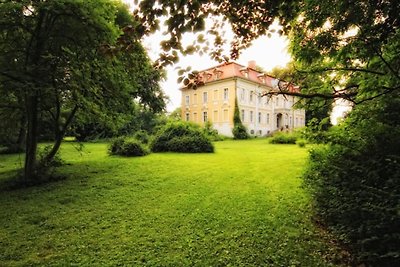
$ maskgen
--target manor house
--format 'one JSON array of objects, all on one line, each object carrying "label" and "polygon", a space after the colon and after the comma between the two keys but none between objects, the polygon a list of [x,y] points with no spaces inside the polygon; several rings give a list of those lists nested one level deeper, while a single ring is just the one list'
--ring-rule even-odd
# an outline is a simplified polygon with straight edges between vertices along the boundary
[{"label": "manor house", "polygon": [[266,96],[261,96],[266,92],[279,90],[278,84],[286,84],[290,91],[298,91],[299,88],[279,80],[257,70],[255,61],[250,61],[248,66],[243,66],[234,62],[226,63],[199,72],[198,77],[200,84],[196,89],[187,87],[181,88],[182,95],[181,112],[182,119],[200,124],[210,121],[215,129],[221,134],[227,136],[232,136],[233,120],[235,105],[235,101],[237,101],[242,123],[245,125],[250,135],[264,136],[280,130],[291,130],[305,125],[305,111],[302,109],[294,109],[293,106],[296,101],[295,96],[287,96],[279,95],[270,97]]}]

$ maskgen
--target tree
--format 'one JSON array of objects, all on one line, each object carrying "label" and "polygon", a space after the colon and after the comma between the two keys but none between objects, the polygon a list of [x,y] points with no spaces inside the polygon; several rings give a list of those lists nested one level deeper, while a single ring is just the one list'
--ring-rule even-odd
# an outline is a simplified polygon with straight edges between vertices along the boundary
[{"label": "tree", "polygon": [[233,120],[234,126],[232,130],[232,132],[234,139],[248,139],[249,137],[249,135],[246,128],[243,124],[241,119],[237,99],[235,99],[235,106]]},{"label": "tree", "polygon": [[[38,178],[38,172],[43,162],[50,162],[57,152],[65,133],[78,111],[106,115],[108,111],[122,112],[130,108],[132,99],[142,104],[159,110],[164,107],[164,97],[157,83],[160,78],[160,73],[152,70],[150,63],[139,43],[140,34],[134,27],[140,25],[130,20],[127,9],[117,2],[105,0],[95,1],[62,1],[9,1],[0,5],[0,47],[3,52],[0,61],[0,90],[10,99],[1,109],[2,114],[10,114],[10,110],[17,110],[21,121],[21,127],[26,126],[26,154],[24,172],[24,178],[29,181]],[[52,122],[55,142],[41,163],[37,163],[37,153],[38,121],[44,117]],[[132,26],[124,27],[127,19]],[[8,109],[13,104],[16,108]],[[109,47],[116,48],[111,51]],[[81,34],[84,28],[85,34]]]}]

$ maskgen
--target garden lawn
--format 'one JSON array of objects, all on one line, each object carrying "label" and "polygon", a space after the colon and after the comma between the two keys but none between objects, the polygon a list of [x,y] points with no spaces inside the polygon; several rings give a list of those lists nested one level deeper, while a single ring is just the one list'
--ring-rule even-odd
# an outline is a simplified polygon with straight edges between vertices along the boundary
[{"label": "garden lawn", "polygon": [[[307,157],[307,150],[293,145],[271,145],[264,138],[244,141],[227,141],[214,143],[217,151],[213,154],[193,154],[159,153],[139,158],[126,158],[115,156],[107,156],[107,144],[86,144],[82,153],[76,150],[73,143],[64,143],[60,154],[67,164],[58,169],[68,179],[35,187],[20,189],[0,189],[0,266],[24,266],[37,265],[60,266],[72,265],[87,266],[262,266],[335,266],[327,260],[335,258],[336,249],[331,247],[311,221],[310,198],[301,186],[300,176]],[[9,156],[0,155],[0,181],[4,181],[24,162],[19,155]]]}]

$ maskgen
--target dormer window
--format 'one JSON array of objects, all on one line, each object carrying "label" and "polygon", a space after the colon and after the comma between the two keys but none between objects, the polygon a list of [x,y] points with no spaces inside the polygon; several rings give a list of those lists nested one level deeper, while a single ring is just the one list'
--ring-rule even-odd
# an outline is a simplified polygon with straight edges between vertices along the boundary
[{"label": "dormer window", "polygon": [[221,78],[223,71],[218,68],[215,68],[213,72],[214,72],[214,80]]},{"label": "dormer window", "polygon": [[260,74],[258,76],[257,74],[257,78],[262,82],[260,83],[265,83],[265,74]]},{"label": "dormer window", "polygon": [[247,68],[243,68],[241,69],[240,70],[241,73],[245,78],[249,78],[249,69]]},{"label": "dormer window", "polygon": [[211,74],[213,73],[211,73],[207,71],[203,73],[203,78],[205,81],[209,81],[213,75]]}]

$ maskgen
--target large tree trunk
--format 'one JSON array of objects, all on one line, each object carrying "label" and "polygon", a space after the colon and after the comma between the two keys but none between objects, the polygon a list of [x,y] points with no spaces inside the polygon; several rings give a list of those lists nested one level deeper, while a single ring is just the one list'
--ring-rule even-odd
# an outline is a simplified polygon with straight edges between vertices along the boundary
[{"label": "large tree trunk", "polygon": [[36,179],[36,168],[37,162],[36,158],[38,141],[37,142],[38,120],[38,97],[35,95],[31,96],[27,96],[26,101],[27,126],[26,141],[26,153],[24,171],[24,180],[27,181]]}]

